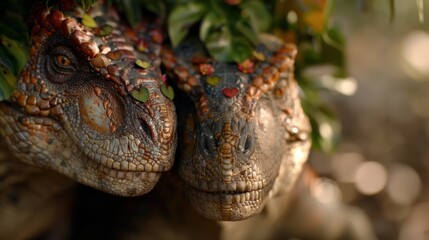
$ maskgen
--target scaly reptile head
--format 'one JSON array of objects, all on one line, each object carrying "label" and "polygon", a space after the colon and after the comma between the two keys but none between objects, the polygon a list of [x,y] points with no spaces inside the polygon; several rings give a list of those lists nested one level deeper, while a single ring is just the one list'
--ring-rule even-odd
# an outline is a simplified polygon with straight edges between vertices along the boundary
[{"label": "scaly reptile head", "polygon": [[172,164],[176,146],[176,122],[175,109],[166,92],[168,88],[164,85],[159,67],[159,55],[162,38],[155,22],[143,22],[134,30],[119,20],[118,14],[112,7],[100,5],[94,6],[88,14],[76,7],[65,10],[60,8],[41,9],[35,14],[31,32],[31,48],[29,60],[18,81],[17,87],[10,100],[0,103],[0,115],[1,133],[7,140],[11,148],[23,161],[38,166],[46,167],[64,174],[82,183],[112,194],[131,196],[144,194],[152,189],[163,171],[169,170]]},{"label": "scaly reptile head", "polygon": [[[301,108],[298,96],[298,88],[293,77],[293,61],[296,54],[296,47],[289,45],[275,46],[276,50],[271,50],[262,44],[254,52],[254,58],[239,65],[213,61],[196,56],[188,51],[183,52],[178,51],[176,59],[171,51],[166,50],[161,54],[165,68],[176,74],[179,87],[191,97],[196,111],[188,113],[183,135],[183,151],[179,159],[179,174],[187,186],[187,193],[193,206],[200,214],[215,220],[232,221],[245,219],[261,211],[269,195],[273,195],[290,190],[300,172],[309,150],[309,123]],[[194,64],[186,65],[186,61]]]}]

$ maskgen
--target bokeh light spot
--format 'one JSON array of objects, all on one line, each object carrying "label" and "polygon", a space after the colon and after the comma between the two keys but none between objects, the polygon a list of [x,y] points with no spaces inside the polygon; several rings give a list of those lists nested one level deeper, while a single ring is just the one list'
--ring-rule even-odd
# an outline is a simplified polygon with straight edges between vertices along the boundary
[{"label": "bokeh light spot", "polygon": [[415,170],[408,166],[400,164],[395,164],[389,172],[389,179],[386,190],[390,198],[396,203],[400,205],[408,205],[412,203],[416,198],[419,194],[421,189],[421,182],[420,178]]},{"label": "bokeh light spot", "polygon": [[366,195],[373,195],[378,193],[383,190],[386,185],[387,181],[387,173],[383,165],[377,162],[373,161],[369,161],[362,163],[359,167],[356,172],[355,179],[355,185],[359,192]]}]

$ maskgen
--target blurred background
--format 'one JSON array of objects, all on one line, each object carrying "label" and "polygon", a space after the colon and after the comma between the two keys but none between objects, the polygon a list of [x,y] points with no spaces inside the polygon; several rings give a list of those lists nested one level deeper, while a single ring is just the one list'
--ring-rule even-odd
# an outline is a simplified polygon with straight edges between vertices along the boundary
[{"label": "blurred background", "polygon": [[[341,91],[321,91],[322,97],[334,110],[341,125],[341,134],[336,150],[329,153],[316,150],[311,152],[310,163],[323,178],[314,187],[312,192],[322,201],[335,203],[341,201],[357,206],[367,213],[379,239],[391,239],[410,240],[429,239],[429,191],[427,187],[429,178],[429,34],[429,1],[395,1],[393,21],[388,1],[356,1],[337,1],[333,11],[332,25],[340,29],[346,39],[345,52],[348,77],[342,84],[335,87]],[[319,129],[321,136],[330,137],[334,131],[331,126],[320,124]]]}]

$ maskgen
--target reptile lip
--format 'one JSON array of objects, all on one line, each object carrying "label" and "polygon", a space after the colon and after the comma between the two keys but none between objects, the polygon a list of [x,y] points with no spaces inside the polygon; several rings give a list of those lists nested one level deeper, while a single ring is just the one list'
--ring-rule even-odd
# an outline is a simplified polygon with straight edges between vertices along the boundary
[{"label": "reptile lip", "polygon": [[103,164],[97,164],[98,166],[98,170],[111,177],[119,179],[125,179],[131,181],[148,180],[154,182],[161,173],[162,172],[156,172],[136,171],[117,170],[101,165]]},{"label": "reptile lip", "polygon": [[227,206],[233,204],[240,204],[252,202],[258,204],[266,198],[271,188],[267,188],[249,191],[242,192],[234,191],[219,191],[209,192],[203,191],[193,188],[188,185],[191,192],[191,196],[198,196],[196,195],[203,196],[207,201],[212,202],[212,201],[221,203],[222,205]]},{"label": "reptile lip", "polygon": [[93,163],[99,166],[93,166],[101,170],[105,168],[114,171],[137,173],[161,173],[166,170],[164,166],[157,164],[153,165],[149,163],[143,164],[139,164],[137,165],[131,162],[125,161],[125,160],[121,162],[115,161],[113,159],[100,156],[99,154],[92,152],[88,151],[84,153],[90,158],[93,159],[92,163]]},{"label": "reptile lip", "polygon": [[226,184],[227,183],[221,183],[213,181],[209,182],[202,181],[198,183],[198,187],[192,185],[188,183],[185,184],[196,191],[216,195],[236,195],[267,190],[265,189],[270,189],[273,185],[274,181],[267,184],[262,181],[250,182],[251,181],[244,182],[246,181],[237,181]]}]

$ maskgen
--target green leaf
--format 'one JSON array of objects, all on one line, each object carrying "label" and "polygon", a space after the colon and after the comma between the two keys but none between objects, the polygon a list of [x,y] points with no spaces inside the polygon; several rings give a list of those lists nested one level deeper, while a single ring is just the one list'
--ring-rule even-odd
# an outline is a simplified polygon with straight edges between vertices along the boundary
[{"label": "green leaf", "polygon": [[344,37],[340,31],[336,28],[329,28],[322,36],[323,41],[327,44],[341,51],[344,51],[345,45],[345,41]]},{"label": "green leaf", "polygon": [[82,18],[82,24],[87,27],[91,28],[95,28],[97,27],[97,23],[95,21],[90,15],[86,14],[84,14]]},{"label": "green leaf", "polygon": [[258,34],[248,21],[240,20],[242,21],[238,21],[235,25],[235,27],[237,30],[239,32],[250,41],[253,45],[257,45],[259,42],[259,38]]},{"label": "green leaf", "polygon": [[23,16],[15,12],[5,12],[7,13],[0,17],[0,32],[1,34],[6,36],[23,44],[28,42],[29,37],[28,34],[28,28],[24,21]]},{"label": "green leaf", "polygon": [[7,52],[7,51],[4,46],[0,45],[0,64],[5,66],[6,68],[11,69],[13,70],[14,68],[13,60],[13,56],[9,56],[9,54],[5,52]]},{"label": "green leaf", "polygon": [[111,34],[113,30],[112,26],[111,26],[107,24],[106,24],[101,27],[100,28],[99,32],[100,36],[107,36]]},{"label": "green leaf", "polygon": [[116,0],[117,4],[122,8],[128,21],[128,22],[134,29],[142,18],[141,3],[139,0],[121,0],[123,1]]},{"label": "green leaf", "polygon": [[168,20],[168,30],[169,36],[173,45],[173,46],[177,46],[185,38],[189,31],[191,26],[200,20],[204,15],[207,11],[207,4],[200,2],[185,2],[187,3],[180,4],[175,7],[169,15]]},{"label": "green leaf", "polygon": [[27,48],[23,47],[20,43],[11,39],[4,35],[0,35],[0,40],[1,44],[4,48],[5,49],[7,54],[12,57],[14,61],[13,70],[14,74],[18,74],[20,71],[24,66],[26,64],[28,55]]},{"label": "green leaf", "polygon": [[1,64],[0,65],[0,101],[6,100],[6,99],[10,98],[11,95],[15,87],[16,83],[16,78],[13,74],[5,65]]},{"label": "green leaf", "polygon": [[308,89],[307,87],[306,92],[302,98],[302,105],[304,110],[306,114],[309,118],[312,130],[312,147],[320,150],[326,152],[330,152],[334,151],[337,146],[339,142],[341,129],[341,125],[333,112],[326,104],[322,102],[317,89]]},{"label": "green leaf", "polygon": [[135,99],[139,101],[144,103],[145,102],[149,99],[149,92],[147,88],[142,86],[140,89],[131,91],[131,96]]},{"label": "green leaf", "polygon": [[220,15],[215,12],[210,12],[205,15],[205,16],[201,23],[199,33],[200,39],[204,42],[206,42],[211,34],[216,31],[221,29],[222,27],[226,25],[226,21],[224,17]]},{"label": "green leaf", "polygon": [[271,16],[267,9],[267,8],[263,2],[258,0],[253,0],[255,1],[245,1],[241,4],[239,5],[243,12],[244,16],[249,18],[251,24],[258,32],[262,32],[266,31],[270,28],[272,20]]},{"label": "green leaf", "polygon": [[215,75],[207,77],[206,81],[209,85],[214,86],[218,85],[218,84],[220,81],[221,80],[219,76]]},{"label": "green leaf", "polygon": [[80,3],[84,11],[88,11],[90,7],[91,7],[98,1],[96,0],[80,0]]},{"label": "green leaf", "polygon": [[233,55],[231,57],[232,62],[240,63],[247,59],[251,54],[253,50],[253,47],[250,42],[243,38],[239,37],[235,37],[232,41],[230,48],[228,50],[229,55]]},{"label": "green leaf", "polygon": [[327,0],[327,1],[323,15],[324,23],[324,29],[328,29],[329,27],[330,21],[332,17],[335,4],[336,1],[334,0]]},{"label": "green leaf", "polygon": [[200,38],[205,44],[208,50],[212,57],[219,61],[232,62],[241,62],[245,60],[250,55],[253,48],[250,42],[243,37],[237,34],[233,36],[230,25],[226,24],[226,20],[223,16],[218,14],[214,12],[209,12],[205,17],[200,27]]},{"label": "green leaf", "polygon": [[345,42],[344,38],[339,30],[335,28],[329,28],[322,36],[322,44],[321,59],[323,63],[331,63],[341,68],[345,68],[346,63],[345,54]]},{"label": "green leaf", "polygon": [[137,65],[142,68],[146,69],[150,67],[150,63],[149,62],[138,59],[138,60],[135,61],[136,65]]},{"label": "green leaf", "polygon": [[165,96],[171,100],[173,100],[174,96],[174,91],[172,87],[164,84],[164,85],[161,86],[161,91]]},{"label": "green leaf", "polygon": [[318,140],[316,144],[322,151],[326,152],[330,152],[334,151],[338,144],[340,135],[340,125],[338,121],[332,114],[331,110],[321,108],[312,116],[313,122],[313,126],[314,136],[318,136]]},{"label": "green leaf", "polygon": [[163,1],[145,0],[141,0],[142,5],[149,11],[158,15],[165,15],[166,11],[165,3]]}]

